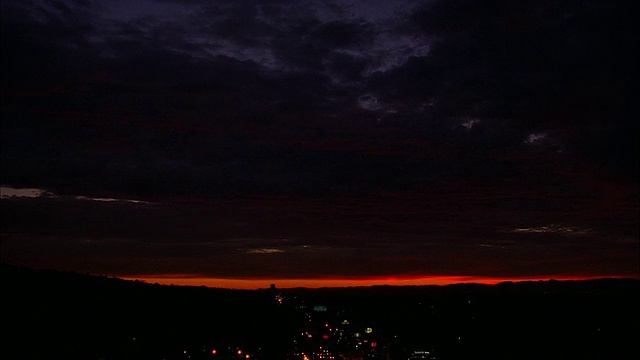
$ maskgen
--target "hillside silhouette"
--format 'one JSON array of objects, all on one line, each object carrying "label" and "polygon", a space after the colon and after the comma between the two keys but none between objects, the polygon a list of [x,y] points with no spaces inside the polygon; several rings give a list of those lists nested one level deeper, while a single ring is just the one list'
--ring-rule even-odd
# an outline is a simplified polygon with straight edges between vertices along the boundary
[{"label": "hillside silhouette", "polygon": [[640,359],[640,324],[639,319],[640,281],[636,279],[604,279],[577,281],[553,281],[506,282],[496,285],[466,284],[439,286],[387,286],[309,289],[282,289],[236,290],[200,287],[159,285],[107,277],[50,270],[40,270],[1,264],[2,301],[1,310],[2,336],[0,359],[304,359],[410,359],[414,358],[433,359]]}]

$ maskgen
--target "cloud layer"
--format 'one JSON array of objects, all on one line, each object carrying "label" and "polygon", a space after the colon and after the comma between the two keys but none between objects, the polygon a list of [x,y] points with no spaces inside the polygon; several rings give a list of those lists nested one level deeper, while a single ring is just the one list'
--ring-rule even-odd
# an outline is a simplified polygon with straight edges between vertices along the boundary
[{"label": "cloud layer", "polygon": [[[9,0],[1,3],[2,141],[0,183],[9,187],[41,189],[36,198],[3,196],[3,238],[3,257],[18,262],[118,273],[191,272],[213,276],[351,276],[395,274],[490,275],[546,273],[587,273],[593,263],[599,274],[636,272],[638,259],[627,252],[637,249],[638,109],[634,101],[637,77],[636,29],[629,1],[367,1],[123,1],[59,0],[26,2]],[[111,264],[106,254],[125,263]]]}]

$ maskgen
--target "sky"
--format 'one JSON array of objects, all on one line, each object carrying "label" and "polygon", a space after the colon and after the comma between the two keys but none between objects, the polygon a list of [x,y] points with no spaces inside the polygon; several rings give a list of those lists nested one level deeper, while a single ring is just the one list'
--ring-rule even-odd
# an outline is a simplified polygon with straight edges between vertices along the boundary
[{"label": "sky", "polygon": [[448,1],[349,1],[61,0],[1,1],[1,259],[3,263],[164,283],[236,288],[262,288],[270,285],[306,287],[487,282],[527,279],[576,279],[600,277],[640,277],[638,182],[638,49],[633,1],[470,0]]}]

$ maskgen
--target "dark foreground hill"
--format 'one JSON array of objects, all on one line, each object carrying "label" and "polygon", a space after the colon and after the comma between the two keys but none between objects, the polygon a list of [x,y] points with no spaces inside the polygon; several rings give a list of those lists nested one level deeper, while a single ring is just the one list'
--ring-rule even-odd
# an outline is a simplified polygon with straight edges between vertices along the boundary
[{"label": "dark foreground hill", "polygon": [[256,359],[333,359],[406,359],[414,357],[450,359],[640,359],[640,320],[638,306],[640,302],[640,281],[635,279],[605,279],[582,281],[548,281],[505,283],[490,286],[474,284],[443,286],[303,289],[265,289],[252,291],[157,285],[81,274],[23,268],[2,264],[1,269],[1,359]]}]

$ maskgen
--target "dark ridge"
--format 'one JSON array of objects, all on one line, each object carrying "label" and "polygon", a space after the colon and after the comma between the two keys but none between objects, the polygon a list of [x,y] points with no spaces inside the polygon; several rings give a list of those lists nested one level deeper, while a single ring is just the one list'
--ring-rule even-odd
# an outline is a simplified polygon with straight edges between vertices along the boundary
[{"label": "dark ridge", "polygon": [[[640,301],[640,280],[611,278],[577,281],[536,281],[508,282],[495,285],[463,284],[440,286],[380,286],[347,288],[235,290],[203,287],[159,285],[102,276],[36,269],[0,264],[2,294],[0,359],[239,359],[238,350],[254,359],[302,359],[303,351],[320,359],[318,350],[321,346],[337,359],[409,359],[415,351],[428,349],[430,358],[445,359],[491,358],[496,359],[640,359],[640,317],[637,305]],[[351,347],[359,341],[361,350]]]}]

